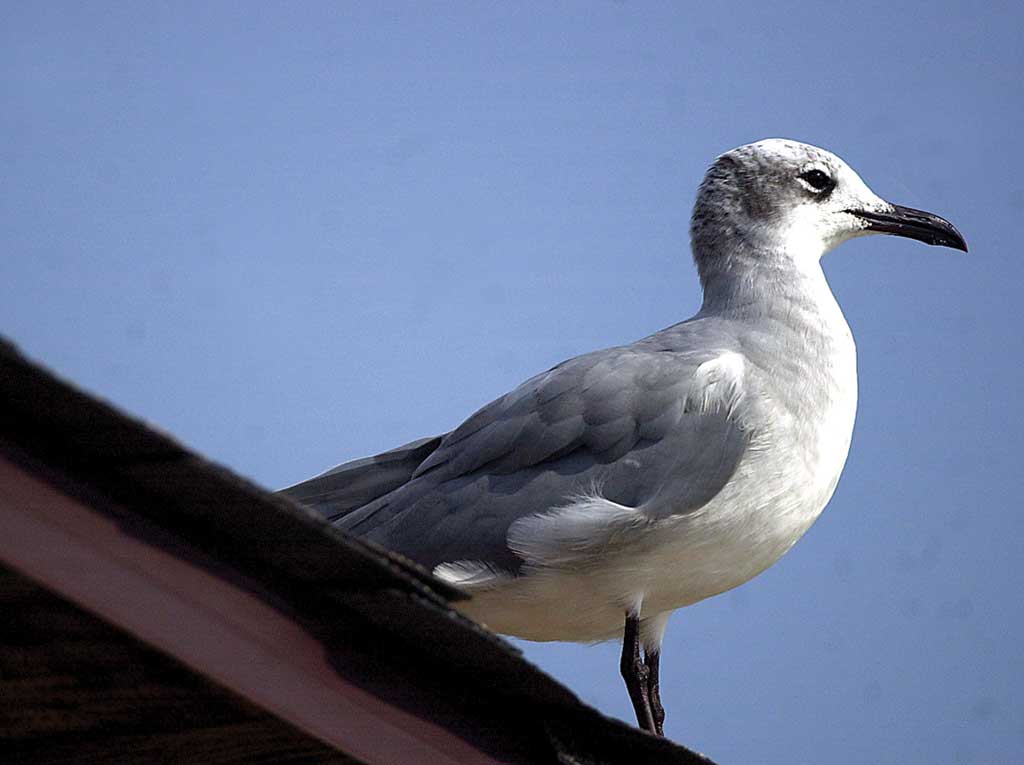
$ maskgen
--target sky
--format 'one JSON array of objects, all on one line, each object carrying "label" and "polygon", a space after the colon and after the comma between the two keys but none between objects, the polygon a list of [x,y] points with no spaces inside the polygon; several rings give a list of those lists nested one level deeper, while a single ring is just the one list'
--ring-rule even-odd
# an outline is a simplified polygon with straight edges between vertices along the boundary
[{"label": "sky", "polygon": [[[713,157],[739,144],[781,135],[838,152],[880,196],[950,218],[972,246],[969,255],[890,237],[855,239],[825,258],[824,267],[859,344],[860,404],[850,457],[833,500],[810,532],[775,566],[743,587],[675,614],[661,656],[668,735],[725,763],[1013,763],[1024,750],[1024,639],[1021,486],[1022,365],[1020,228],[1024,215],[1024,172],[1019,137],[1024,121],[1024,6],[1019,3],[653,3],[588,1],[556,3],[8,3],[0,30],[0,332],[66,378],[169,432],[189,446],[270,488],[284,487],[340,462],[453,428],[478,407],[566,357],[636,339],[692,315],[701,303],[686,232],[696,187]],[[603,712],[633,721],[617,665],[617,645],[519,644],[527,656]]]}]

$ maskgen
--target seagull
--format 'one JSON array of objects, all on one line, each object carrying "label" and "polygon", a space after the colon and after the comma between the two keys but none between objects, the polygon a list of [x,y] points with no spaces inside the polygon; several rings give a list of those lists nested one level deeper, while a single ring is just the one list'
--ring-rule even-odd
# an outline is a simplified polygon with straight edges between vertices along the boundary
[{"label": "seagull", "polygon": [[453,431],[346,464],[282,491],[344,529],[410,559],[472,596],[455,607],[497,632],[535,641],[595,642],[622,638],[620,670],[640,727],[662,736],[665,715],[658,688],[661,645],[670,613],[738,586],[770,567],[807,531],[829,502],[847,459],[858,401],[855,341],[820,267],[820,257],[848,239],[881,232],[966,251],[966,241],[951,223],[937,215],[883,201],[839,156],[793,140],[769,139],[735,148],[715,159],[700,185],[691,221],[691,246],[704,297],[700,310],[691,318],[635,342],[578,356],[541,373],[480,409]]}]

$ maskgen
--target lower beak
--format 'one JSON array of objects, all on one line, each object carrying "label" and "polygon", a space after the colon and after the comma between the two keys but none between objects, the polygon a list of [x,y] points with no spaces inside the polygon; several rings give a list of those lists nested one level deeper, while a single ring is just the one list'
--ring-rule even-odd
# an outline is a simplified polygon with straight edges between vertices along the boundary
[{"label": "lower beak", "polygon": [[875,232],[891,234],[911,238],[932,245],[946,246],[967,252],[968,248],[964,238],[950,222],[936,215],[923,211],[892,204],[891,210],[884,211],[848,210],[852,214],[867,222],[866,230]]}]

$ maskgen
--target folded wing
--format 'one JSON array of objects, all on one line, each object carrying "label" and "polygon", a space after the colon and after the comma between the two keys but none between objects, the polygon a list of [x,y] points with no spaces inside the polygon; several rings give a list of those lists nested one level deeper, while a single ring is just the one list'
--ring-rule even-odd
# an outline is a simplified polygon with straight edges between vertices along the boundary
[{"label": "folded wing", "polygon": [[429,568],[451,561],[476,561],[515,574],[524,562],[508,545],[509,527],[521,518],[563,507],[582,495],[595,495],[655,518],[698,511],[728,483],[749,443],[749,434],[737,414],[742,395],[742,357],[726,349],[693,353],[660,344],[657,335],[645,342],[579,356],[533,378],[478,411],[454,431],[442,437],[420,440],[382,455],[349,463],[284,492],[322,511],[340,526],[403,554]]}]

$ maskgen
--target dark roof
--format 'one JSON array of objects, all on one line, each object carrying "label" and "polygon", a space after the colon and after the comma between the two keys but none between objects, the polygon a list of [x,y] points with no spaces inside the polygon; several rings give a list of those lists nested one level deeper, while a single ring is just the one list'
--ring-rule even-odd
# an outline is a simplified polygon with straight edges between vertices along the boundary
[{"label": "dark roof", "polygon": [[246,762],[351,764],[358,762],[238,697],[167,656],[6,567],[0,566],[0,685],[4,702],[0,707],[0,745],[6,765],[54,763],[193,762],[211,765]]},{"label": "dark roof", "polygon": [[[164,434],[60,380],[0,339],[0,455],[17,471],[57,490],[83,508],[115,523],[121,538],[202,571],[214,582],[230,586],[296,623],[316,641],[336,679],[401,711],[404,720],[420,719],[500,761],[537,763],[709,763],[705,758],[666,740],[654,738],[582,704],[572,692],[523,659],[513,646],[460,615],[449,604],[463,595],[411,563],[335,529],[313,513],[195,454]],[[268,719],[288,716],[279,709],[267,709],[258,690],[251,694],[219,676],[217,685],[202,677],[191,685],[198,710],[215,687],[236,701],[239,719],[267,731]],[[0,543],[0,560],[10,567],[0,584],[29,598],[37,578],[61,594],[60,582],[31,570],[45,556]],[[264,736],[266,756],[275,759],[273,742],[307,752],[293,761],[319,761],[333,749],[283,720],[280,737]],[[119,629],[95,630],[112,648],[142,630],[110,614],[133,614],[116,605],[101,614]],[[18,637],[7,630],[0,650],[0,695],[9,700],[16,685],[9,671]],[[141,636],[175,659],[180,659],[176,629]],[[46,727],[20,726],[14,737],[37,746]],[[65,708],[58,692],[51,700],[35,691],[34,702],[60,716]],[[223,753],[237,733],[198,739]],[[12,733],[0,711],[0,740]],[[135,706],[137,715],[158,714],[141,702]],[[173,577],[173,565],[160,574]],[[140,644],[136,653],[152,650]]]}]

